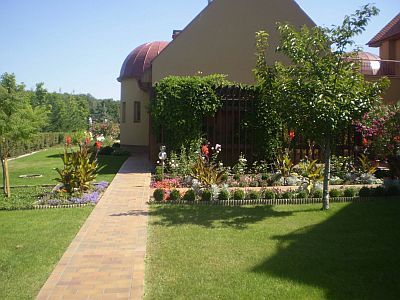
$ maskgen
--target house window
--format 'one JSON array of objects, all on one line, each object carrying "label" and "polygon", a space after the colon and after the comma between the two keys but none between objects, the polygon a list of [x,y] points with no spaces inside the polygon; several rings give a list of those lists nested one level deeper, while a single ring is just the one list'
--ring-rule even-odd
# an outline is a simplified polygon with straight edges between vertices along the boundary
[{"label": "house window", "polygon": [[137,101],[135,101],[134,104],[134,117],[133,119],[135,123],[139,123],[141,120],[141,103]]},{"label": "house window", "polygon": [[125,123],[126,121],[126,102],[122,102],[122,105],[121,118],[122,123]]}]

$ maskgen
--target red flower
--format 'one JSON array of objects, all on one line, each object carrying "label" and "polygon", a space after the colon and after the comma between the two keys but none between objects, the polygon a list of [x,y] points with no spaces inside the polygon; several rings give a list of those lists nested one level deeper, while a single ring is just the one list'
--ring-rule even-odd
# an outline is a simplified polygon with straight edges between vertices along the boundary
[{"label": "red flower", "polygon": [[99,150],[100,150],[100,149],[102,145],[100,141],[96,141],[95,144],[96,149]]},{"label": "red flower", "polygon": [[71,144],[71,140],[72,140],[70,136],[66,136],[65,141],[67,146],[69,146]]},{"label": "red flower", "polygon": [[292,141],[295,137],[295,132],[294,131],[290,131],[289,134],[290,141],[291,139]]},{"label": "red flower", "polygon": [[365,147],[369,146],[368,145],[368,140],[364,137],[362,140],[362,145]]},{"label": "red flower", "polygon": [[208,156],[209,154],[209,150],[207,145],[203,145],[201,148],[201,151],[203,155]]},{"label": "red flower", "polygon": [[394,142],[400,143],[400,135],[395,137],[394,138],[393,140],[396,141]]}]

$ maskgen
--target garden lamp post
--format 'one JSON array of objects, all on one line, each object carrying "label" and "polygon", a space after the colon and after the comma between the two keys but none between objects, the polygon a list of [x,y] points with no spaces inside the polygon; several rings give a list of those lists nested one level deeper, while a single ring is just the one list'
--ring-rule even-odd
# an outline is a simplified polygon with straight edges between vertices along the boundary
[{"label": "garden lamp post", "polygon": [[158,157],[161,162],[162,168],[162,179],[164,179],[164,169],[165,161],[167,158],[167,154],[165,150],[166,150],[166,146],[161,146],[160,149],[160,153],[159,151]]}]

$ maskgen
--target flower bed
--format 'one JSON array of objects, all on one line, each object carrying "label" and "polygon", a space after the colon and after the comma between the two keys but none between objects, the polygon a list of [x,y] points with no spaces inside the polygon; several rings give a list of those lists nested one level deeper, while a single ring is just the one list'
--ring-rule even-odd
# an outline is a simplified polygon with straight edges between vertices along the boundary
[{"label": "flower bed", "polygon": [[110,183],[104,181],[97,183],[93,184],[93,188],[84,193],[75,193],[71,195],[66,193],[63,189],[61,185],[58,186],[35,203],[34,208],[69,207],[91,205],[96,205],[107,188]]}]

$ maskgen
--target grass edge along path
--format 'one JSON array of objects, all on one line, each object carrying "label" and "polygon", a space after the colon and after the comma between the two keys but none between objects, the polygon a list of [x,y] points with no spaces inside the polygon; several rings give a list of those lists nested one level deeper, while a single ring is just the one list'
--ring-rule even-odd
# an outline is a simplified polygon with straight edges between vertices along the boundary
[{"label": "grass edge along path", "polygon": [[85,207],[74,209],[62,209],[41,211],[37,210],[15,211],[0,211],[0,280],[2,288],[0,290],[0,299],[33,299],[36,295],[71,242],[91,212],[94,207]]},{"label": "grass edge along path", "polygon": [[152,206],[150,210],[146,264],[146,283],[145,299],[395,299],[400,293],[400,217],[400,199],[379,200],[362,203],[335,203],[329,211],[320,211],[320,205],[219,207],[201,206]]}]

